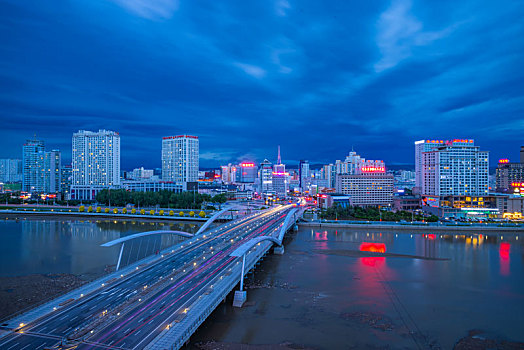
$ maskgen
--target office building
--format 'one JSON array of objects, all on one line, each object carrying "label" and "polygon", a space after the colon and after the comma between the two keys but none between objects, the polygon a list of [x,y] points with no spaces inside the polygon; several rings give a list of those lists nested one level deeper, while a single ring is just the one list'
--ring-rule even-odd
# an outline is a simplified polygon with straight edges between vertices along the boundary
[{"label": "office building", "polygon": [[23,153],[22,168],[23,174],[22,178],[23,182],[21,190],[32,193],[55,193],[60,192],[61,182],[61,154],[59,150],[53,150],[46,153],[44,141],[34,139],[32,140],[27,140],[23,147]]},{"label": "office building", "polygon": [[484,196],[488,194],[489,190],[488,180],[489,176],[489,152],[485,151],[480,151],[480,147],[474,145],[474,140],[456,139],[438,145],[430,150],[422,153],[422,187],[421,191],[424,196],[440,197],[449,196]]},{"label": "office building", "polygon": [[360,170],[357,170],[357,174],[352,175],[344,174],[337,176],[336,189],[338,193],[350,196],[352,205],[361,206],[391,206],[393,198],[393,175],[386,173],[385,167],[367,167],[363,166]]},{"label": "office building", "polygon": [[237,167],[237,171],[238,180],[236,180],[240,183],[255,183],[255,181],[257,177],[257,168],[254,163],[250,162],[243,162]]},{"label": "office building", "polygon": [[72,143],[72,175],[73,179],[70,193],[71,199],[91,200],[95,199],[97,193],[103,189],[111,188],[120,186],[120,136],[117,132],[105,130],[100,130],[96,132],[82,130],[73,134]]},{"label": "office building", "polygon": [[179,184],[198,181],[199,161],[199,140],[197,136],[185,135],[179,135],[175,136],[163,137],[162,142],[162,179],[165,181],[171,181]]},{"label": "office building", "polygon": [[22,181],[22,159],[0,159],[0,183],[13,183]]}]

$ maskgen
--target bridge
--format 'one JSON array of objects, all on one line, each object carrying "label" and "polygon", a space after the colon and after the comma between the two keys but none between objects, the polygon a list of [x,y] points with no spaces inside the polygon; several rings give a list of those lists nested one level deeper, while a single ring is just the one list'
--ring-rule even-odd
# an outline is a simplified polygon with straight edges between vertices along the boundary
[{"label": "bridge", "polygon": [[[283,249],[282,242],[285,233],[303,213],[303,208],[294,204],[259,211],[196,234],[152,257],[139,261],[4,323],[0,332],[0,349],[36,349],[180,349],[200,325],[240,282],[241,287],[235,294],[234,306],[242,306],[246,296],[243,286],[243,278],[270,249],[274,245]],[[105,245],[123,244],[134,237],[129,236]],[[141,235],[158,234],[153,231]]]}]

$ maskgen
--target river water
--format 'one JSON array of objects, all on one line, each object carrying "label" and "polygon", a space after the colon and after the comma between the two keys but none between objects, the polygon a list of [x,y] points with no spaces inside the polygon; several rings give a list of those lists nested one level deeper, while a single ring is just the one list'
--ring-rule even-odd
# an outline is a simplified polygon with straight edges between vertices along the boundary
[{"label": "river water", "polygon": [[[100,245],[112,240],[135,233],[156,230],[176,230],[195,233],[202,223],[172,222],[152,222],[100,220],[59,220],[9,219],[0,221],[0,276],[20,276],[32,274],[57,274],[61,273],[78,275],[87,280],[91,280],[104,274],[106,267],[115,265],[118,257],[120,246],[108,247],[101,247]],[[126,245],[122,259],[122,266],[154,253],[158,250],[175,244],[180,241],[181,237],[169,235],[158,235],[153,237],[142,238]]]},{"label": "river water", "polygon": [[[248,303],[243,309],[231,308],[231,299],[220,305],[191,338],[191,349],[210,341],[272,345],[285,343],[314,349],[408,349],[431,348],[452,349],[454,344],[473,330],[479,330],[480,336],[524,342],[524,234],[483,235],[473,231],[467,235],[416,234],[379,231],[321,229],[301,227],[298,232],[286,235],[284,255],[268,255],[257,269],[247,277]],[[16,276],[40,273],[71,273],[91,279],[100,276],[108,265],[115,265],[119,247],[103,248],[100,244],[132,233],[162,229],[170,229],[194,232],[199,228],[195,224],[70,220],[11,220],[0,220],[0,276]],[[173,238],[164,238],[158,243],[164,247],[177,242]],[[136,250],[130,249],[129,255],[134,257]],[[153,241],[150,248],[156,249]]]},{"label": "river water", "polygon": [[[469,235],[420,234],[304,228],[286,238],[284,255],[268,255],[255,272],[246,278],[248,289],[248,305],[241,309],[232,308],[229,300],[218,308],[191,339],[192,346],[213,341],[230,343],[273,344],[289,343],[291,348],[336,349],[450,349],[471,330],[478,330],[479,338],[524,342],[524,252],[522,242],[524,235],[484,235],[473,232]],[[373,257],[372,251],[383,252],[388,256]]]}]

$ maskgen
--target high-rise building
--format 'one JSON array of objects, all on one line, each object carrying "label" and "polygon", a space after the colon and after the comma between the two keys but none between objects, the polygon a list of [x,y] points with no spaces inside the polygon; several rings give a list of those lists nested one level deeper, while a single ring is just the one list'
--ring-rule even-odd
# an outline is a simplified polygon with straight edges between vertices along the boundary
[{"label": "high-rise building", "polygon": [[237,172],[239,176],[238,182],[243,183],[254,183],[257,177],[257,168],[254,163],[250,162],[242,162],[237,168]]},{"label": "high-rise building", "polygon": [[304,191],[308,190],[311,180],[309,162],[306,160],[300,160],[299,165],[299,186],[302,191]]},{"label": "high-rise building", "polygon": [[[355,174],[343,174],[337,175],[336,184],[336,192],[350,196],[352,205],[365,206],[391,206],[393,198],[393,185],[394,179],[393,175],[387,173],[382,161],[374,161],[368,163],[373,165],[368,165],[365,163],[359,168],[354,169]],[[383,164],[380,166],[374,166],[376,164]]]},{"label": "high-rise building", "polygon": [[61,182],[60,180],[61,176],[61,154],[59,150],[53,150],[46,153],[44,142],[41,140],[32,139],[34,140],[27,140],[23,147],[23,181],[22,190],[29,192],[36,192],[55,193],[60,192]]},{"label": "high-rise building", "polygon": [[63,165],[61,169],[61,191],[63,195],[63,198],[68,199],[70,199],[70,191],[73,179],[72,178],[72,166],[70,165]]},{"label": "high-rise building", "polygon": [[44,192],[44,175],[45,171],[44,168],[45,148],[44,141],[35,139],[31,140],[27,140],[23,147],[23,179],[22,190],[28,192]]},{"label": "high-rise building", "polygon": [[228,165],[222,166],[221,167],[221,179],[223,183],[228,184],[232,184],[237,182],[237,168],[236,166],[229,163]]},{"label": "high-rise building", "polygon": [[436,147],[440,146],[444,144],[444,142],[449,142],[442,140],[421,140],[415,142],[415,185],[414,192],[421,192],[423,184],[423,153],[431,150]]},{"label": "high-rise building", "polygon": [[71,199],[85,199],[92,200],[100,190],[109,188],[120,185],[120,137],[119,133],[113,131],[103,130],[96,132],[82,130],[73,134],[72,143],[72,173],[73,179],[71,189]]},{"label": "high-rise building", "polygon": [[512,184],[519,183],[519,184],[524,182],[524,146],[522,146],[520,153],[520,163],[513,163],[508,160],[510,159],[500,159],[496,171],[496,192],[503,193],[513,193],[512,189],[519,186],[512,186]]},{"label": "high-rise building", "polygon": [[44,192],[53,193],[61,192],[61,152],[58,150],[53,150],[45,153],[44,162]]},{"label": "high-rise building", "polygon": [[185,135],[179,135],[175,136],[163,137],[162,142],[162,179],[165,181],[172,181],[179,184],[198,181],[199,159],[199,140],[197,136]]},{"label": "high-rise building", "polygon": [[422,170],[421,174],[422,180],[422,195],[427,196],[439,197],[448,196],[484,196],[488,194],[489,190],[488,182],[489,178],[488,168],[489,162],[489,152],[485,151],[480,151],[480,147],[474,145],[474,140],[468,139],[454,139],[432,148],[428,151],[422,152]]},{"label": "high-rise building", "polygon": [[0,159],[0,182],[5,183],[13,183],[22,181],[22,159]]},{"label": "high-rise building", "polygon": [[273,167],[272,180],[272,184],[273,192],[279,197],[283,198],[287,196],[288,184],[288,178],[287,180],[289,174],[285,172],[285,165],[281,161],[280,150],[280,146],[278,146],[278,152],[277,163]]},{"label": "high-rise building", "polygon": [[329,165],[324,165],[322,171],[322,175],[323,179],[327,181],[327,187],[331,188],[335,188],[336,184],[336,166],[333,164],[327,164]]},{"label": "high-rise building", "polygon": [[260,177],[261,193],[266,194],[272,192],[272,177],[273,169],[272,164],[269,160],[265,159],[260,165]]}]

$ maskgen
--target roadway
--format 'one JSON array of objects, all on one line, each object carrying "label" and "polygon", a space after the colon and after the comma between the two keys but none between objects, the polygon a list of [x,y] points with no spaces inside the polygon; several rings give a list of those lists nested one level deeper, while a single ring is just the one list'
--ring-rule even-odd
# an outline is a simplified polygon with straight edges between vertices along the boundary
[{"label": "roadway", "polygon": [[229,271],[237,262],[229,254],[241,244],[252,238],[273,233],[279,228],[291,206],[286,206],[269,210],[261,214],[252,215],[226,224],[185,241],[172,248],[174,252],[158,262],[141,268],[94,292],[31,323],[0,339],[0,348],[9,350],[24,349],[69,348],[60,344],[61,339],[74,338],[82,341],[74,345],[74,349],[142,349],[170,324],[191,311],[191,304],[211,288],[213,281]]}]

